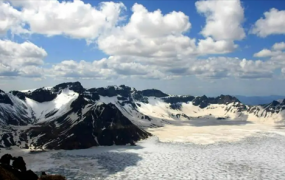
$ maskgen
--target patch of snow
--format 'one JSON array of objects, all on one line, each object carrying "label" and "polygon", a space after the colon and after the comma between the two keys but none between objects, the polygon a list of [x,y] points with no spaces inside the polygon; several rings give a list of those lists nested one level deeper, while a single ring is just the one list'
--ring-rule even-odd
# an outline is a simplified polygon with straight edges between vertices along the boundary
[{"label": "patch of snow", "polygon": [[21,92],[25,93],[30,91],[31,92],[35,91],[37,89],[28,89],[24,90],[18,90]]},{"label": "patch of snow", "polygon": [[[26,102],[33,111],[34,115],[38,121],[39,122],[44,122],[46,121],[56,119],[54,118],[60,116],[69,110],[70,108],[71,103],[78,97],[78,93],[68,89],[63,89],[60,94],[58,94],[56,98],[54,100],[46,102],[40,103],[29,98],[26,98]],[[56,112],[55,114],[50,117],[44,117],[49,113],[54,113],[52,112]]]},{"label": "patch of snow", "polygon": [[117,100],[117,96],[110,97],[106,96],[101,96],[100,94],[100,100],[99,101],[103,103],[108,104],[110,103],[115,104]]}]

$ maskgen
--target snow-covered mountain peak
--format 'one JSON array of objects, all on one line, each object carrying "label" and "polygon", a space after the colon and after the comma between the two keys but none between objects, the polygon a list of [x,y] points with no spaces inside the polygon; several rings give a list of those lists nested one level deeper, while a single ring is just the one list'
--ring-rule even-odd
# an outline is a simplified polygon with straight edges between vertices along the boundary
[{"label": "snow-covered mountain peak", "polygon": [[52,88],[52,91],[55,92],[59,92],[60,90],[68,88],[69,89],[75,91],[73,92],[81,93],[85,91],[85,90],[81,84],[80,82],[68,82],[66,83],[62,83],[57,85]]}]

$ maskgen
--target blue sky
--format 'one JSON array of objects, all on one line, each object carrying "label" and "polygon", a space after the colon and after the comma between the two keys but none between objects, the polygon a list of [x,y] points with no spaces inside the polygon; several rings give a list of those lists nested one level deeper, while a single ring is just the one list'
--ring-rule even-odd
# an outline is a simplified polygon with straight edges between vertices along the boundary
[{"label": "blue sky", "polygon": [[4,17],[0,22],[0,89],[7,91],[14,89],[30,89],[45,86],[52,86],[62,82],[73,81],[80,81],[86,87],[94,87],[125,84],[138,89],[156,88],[172,94],[185,94],[200,95],[204,94],[212,96],[222,94],[245,95],[284,95],[285,53],[285,4],[282,0],[274,1],[204,0],[196,1],[184,0],[176,1],[172,0],[114,1],[106,3],[99,1],[63,1],[49,0],[36,2],[32,1],[0,1],[0,16]]}]

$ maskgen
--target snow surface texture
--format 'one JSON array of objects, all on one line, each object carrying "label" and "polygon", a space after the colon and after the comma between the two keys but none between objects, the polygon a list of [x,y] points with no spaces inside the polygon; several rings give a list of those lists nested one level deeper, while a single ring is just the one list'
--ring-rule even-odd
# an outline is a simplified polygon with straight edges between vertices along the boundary
[{"label": "snow surface texture", "polygon": [[[218,129],[211,125],[212,132],[211,136],[205,136],[210,140],[221,138],[214,132],[220,130],[221,135],[225,131],[239,132],[231,134],[234,137],[251,132],[256,132],[248,136],[244,136],[243,140],[232,142],[220,142],[204,145],[200,144],[176,142],[160,142],[157,137],[153,137],[138,143],[137,146],[122,146],[96,147],[82,150],[58,151],[52,151],[41,153],[30,154],[27,150],[20,150],[15,147],[14,150],[1,150],[1,155],[8,152],[15,156],[22,155],[27,163],[28,167],[38,172],[45,171],[49,173],[60,174],[64,175],[71,180],[92,180],[96,179],[117,180],[131,180],[135,179],[148,180],[164,179],[171,180],[189,179],[208,180],[242,180],[246,179],[257,180],[276,180],[285,179],[285,142],[284,129],[262,128],[260,126],[236,125],[228,126]],[[207,134],[197,130],[196,138],[200,140]],[[225,134],[225,136],[229,136],[230,134]]]},{"label": "snow surface texture", "polygon": [[175,142],[202,144],[210,144],[220,142],[232,142],[241,140],[247,137],[253,136],[257,133],[264,132],[270,133],[274,132],[285,136],[285,131],[276,131],[276,126],[265,125],[260,123],[254,123],[246,121],[217,120],[213,119],[195,119],[197,120],[184,121],[179,124],[177,123],[174,125],[165,125],[164,127],[156,128],[148,128],[147,130],[154,135],[158,137],[161,142],[172,142],[177,143]]}]

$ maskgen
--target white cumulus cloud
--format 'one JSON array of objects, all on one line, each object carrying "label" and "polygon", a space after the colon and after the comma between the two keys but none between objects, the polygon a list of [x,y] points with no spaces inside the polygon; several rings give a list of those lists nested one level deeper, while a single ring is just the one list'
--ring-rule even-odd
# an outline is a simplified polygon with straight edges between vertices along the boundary
[{"label": "white cumulus cloud", "polygon": [[281,43],[276,43],[271,47],[271,51],[270,49],[264,49],[254,54],[254,57],[261,57],[261,58],[265,57],[269,57],[271,61],[276,63],[277,64],[284,64],[285,62],[285,43],[283,42],[279,42]]},{"label": "white cumulus cloud", "polygon": [[30,42],[17,43],[9,40],[0,40],[0,63],[1,69],[0,71],[2,72],[0,76],[18,75],[29,76],[37,76],[43,72],[37,67],[43,65],[44,61],[44,59],[47,55],[47,53],[43,48],[39,47],[34,44]]},{"label": "white cumulus cloud", "polygon": [[256,34],[261,37],[265,37],[274,34],[285,34],[285,10],[278,11],[280,10],[273,8],[266,12],[265,11],[264,16],[266,18],[261,18],[255,22],[255,23],[251,31],[251,33]]},{"label": "white cumulus cloud", "polygon": [[[21,29],[17,29],[18,31],[13,32],[17,34],[26,33],[34,34],[32,33],[47,35],[47,36],[64,35],[74,38],[85,39],[89,41],[95,39],[103,32],[115,26],[120,21],[121,17],[120,18],[121,11],[125,9],[124,3],[104,2],[100,3],[99,7],[94,7],[80,0],[68,1],[64,1],[60,2],[56,0],[30,1],[18,1],[12,0],[11,3],[16,6],[20,6],[21,10],[16,10],[14,7],[4,14],[9,21],[16,22],[18,23],[12,23],[1,31],[7,31],[8,27],[19,26],[21,22]],[[1,6],[12,7],[7,3],[1,3],[0,1]],[[26,24],[29,28],[23,29]],[[17,17],[12,21],[15,16]]]},{"label": "white cumulus cloud", "polygon": [[201,33],[206,37],[210,36],[217,40],[240,40],[245,37],[245,33],[242,24],[244,20],[244,10],[241,4],[240,0],[200,0],[195,3],[198,12],[204,14],[206,18],[206,24]]},{"label": "white cumulus cloud", "polygon": [[0,35],[6,34],[8,30],[16,31],[17,29],[21,29],[21,21],[22,23],[21,16],[21,12],[20,12],[13,7],[9,4],[8,3],[4,3],[0,1]]},{"label": "white cumulus cloud", "polygon": [[216,41],[214,40],[210,37],[208,37],[208,38],[200,40],[199,39],[198,48],[198,52],[201,54],[223,54],[231,52],[235,50],[236,47],[237,49],[237,45],[234,44],[233,41],[228,41],[224,40]]},{"label": "white cumulus cloud", "polygon": [[107,33],[99,37],[98,42],[98,47],[106,53],[110,55],[127,55],[149,57],[181,57],[190,55],[196,52],[195,40],[182,34],[191,29],[191,24],[187,15],[181,12],[176,12],[174,11],[164,15],[160,10],[149,12],[142,4],[134,4],[132,8],[133,12],[127,24],[123,26],[119,26]]},{"label": "white cumulus cloud", "polygon": [[275,50],[284,50],[285,48],[285,43],[283,42],[279,42],[281,43],[275,43],[272,48]]},{"label": "white cumulus cloud", "polygon": [[17,43],[9,40],[0,40],[0,62],[4,64],[10,65],[14,67],[19,67],[31,65],[42,65],[43,63],[43,59],[47,56],[47,52],[42,48],[41,48],[30,42]]},{"label": "white cumulus cloud", "polygon": [[189,70],[191,71],[189,72],[199,77],[206,78],[216,79],[232,77],[237,78],[241,78],[246,79],[255,78],[259,79],[264,78],[271,78],[273,74],[273,70],[276,68],[269,62],[255,61],[243,59],[236,58],[222,57],[214,57],[212,58],[204,59],[202,60],[198,60],[193,64],[191,66]]},{"label": "white cumulus cloud", "polygon": [[273,55],[273,52],[271,50],[267,49],[263,49],[257,53],[254,54],[254,57],[269,57]]}]

